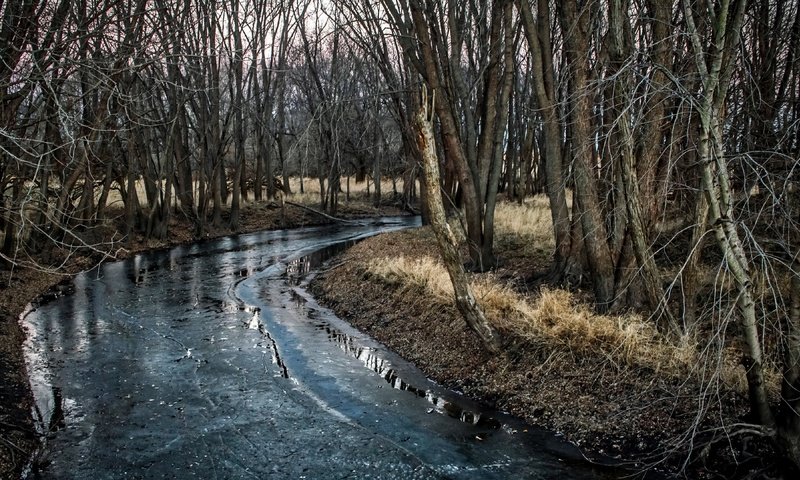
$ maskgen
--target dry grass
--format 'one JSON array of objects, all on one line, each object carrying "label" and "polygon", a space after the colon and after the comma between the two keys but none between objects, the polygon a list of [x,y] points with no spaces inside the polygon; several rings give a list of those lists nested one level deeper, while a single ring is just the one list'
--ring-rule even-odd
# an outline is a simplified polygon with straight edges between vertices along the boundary
[{"label": "dry grass", "polygon": [[[292,193],[287,199],[308,205],[312,205],[320,202],[320,184],[317,178],[306,177],[302,179],[303,185],[303,193],[300,193],[300,177],[290,177],[290,188]],[[354,178],[350,178],[350,192],[351,200],[363,200],[367,198],[367,189],[369,185],[370,194],[374,194],[374,185],[371,180],[359,183],[356,183]],[[383,178],[381,182],[381,191],[384,198],[392,194],[393,190],[392,180]],[[340,196],[340,202],[346,202],[345,192],[347,179],[343,177],[341,187],[343,192]],[[403,179],[397,179],[396,186],[398,192],[403,192]]]},{"label": "dry grass", "polygon": [[[320,187],[318,179],[309,177],[303,178],[303,194],[300,193],[300,177],[290,177],[290,186],[292,193],[287,199],[303,204],[312,205],[320,201]],[[354,178],[350,179],[350,193],[352,199],[363,200],[366,196],[368,184],[370,193],[374,193],[374,186],[373,181],[356,183]],[[115,187],[109,192],[108,205],[122,205],[122,201],[118,187],[114,183]],[[382,197],[387,197],[393,193],[393,184],[391,179],[383,178],[381,182]],[[146,193],[143,179],[138,179],[136,183],[137,194],[142,205],[146,205]],[[397,191],[402,192],[404,183],[402,177],[396,180]],[[199,195],[199,185],[196,180],[193,186],[195,198]],[[98,200],[102,189],[95,188],[95,200]],[[253,200],[252,192],[249,192],[248,201],[243,200],[243,204],[249,203]],[[346,178],[342,178],[342,191],[346,189]],[[345,195],[341,194],[340,202],[345,202]],[[78,199],[74,199],[74,203],[77,203]]]},{"label": "dry grass", "polygon": [[542,247],[552,248],[554,246],[551,214],[548,200],[545,195],[539,195],[528,199],[522,204],[504,202],[498,204],[495,214],[495,227],[499,237],[506,236],[518,236],[527,237]]},{"label": "dry grass", "polygon": [[[746,391],[746,383],[735,349],[729,347],[722,351],[707,348],[702,350],[692,333],[674,343],[668,340],[658,332],[653,321],[636,314],[602,315],[595,313],[591,306],[580,301],[576,294],[563,289],[544,288],[533,294],[520,293],[509,284],[492,275],[482,275],[473,279],[473,289],[490,322],[512,339],[535,348],[556,349],[586,356],[600,356],[616,367],[644,368],[677,379],[691,376],[708,379],[710,374],[720,384],[738,391]],[[392,256],[372,259],[367,269],[370,276],[418,295],[420,288],[441,304],[453,303],[453,291],[447,271],[439,259],[431,256],[417,257]],[[508,237],[524,238],[524,243],[547,249],[552,248],[552,229],[546,197],[537,197],[521,205],[505,203],[498,205],[497,220],[498,241],[508,241]],[[713,373],[705,370],[709,365],[713,365]]]},{"label": "dry grass", "polygon": [[[617,366],[643,367],[671,375],[680,376],[690,370],[697,357],[694,346],[685,341],[680,347],[663,341],[651,323],[637,315],[611,316],[595,314],[586,304],[581,304],[571,292],[559,289],[543,289],[536,295],[531,297],[520,294],[489,275],[473,281],[473,289],[491,323],[511,337],[532,345],[559,348],[575,353],[601,355]],[[368,268],[369,274],[391,284],[408,288],[422,288],[442,303],[451,302],[453,297],[452,285],[444,267],[438,260],[428,257],[411,259],[402,257],[386,257],[373,260]]]}]

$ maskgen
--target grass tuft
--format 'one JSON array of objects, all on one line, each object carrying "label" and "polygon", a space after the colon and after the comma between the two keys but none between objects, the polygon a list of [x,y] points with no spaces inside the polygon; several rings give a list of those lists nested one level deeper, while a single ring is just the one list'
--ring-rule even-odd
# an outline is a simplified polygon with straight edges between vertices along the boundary
[{"label": "grass tuft", "polygon": [[554,247],[552,220],[548,198],[544,195],[538,195],[527,200],[522,204],[505,202],[498,204],[495,214],[495,226],[498,236],[505,236],[526,237],[542,247],[549,248]]},{"label": "grass tuft", "polygon": [[[637,314],[611,315],[598,314],[576,294],[563,289],[544,287],[532,294],[517,291],[510,283],[491,274],[472,276],[473,291],[491,323],[514,343],[541,350],[602,359],[616,368],[645,369],[681,381],[691,376],[705,382],[713,381],[739,392],[746,392],[746,383],[735,349],[727,347],[720,349],[699,348],[693,332],[677,340],[668,340],[657,331],[653,320]],[[373,258],[367,268],[367,275],[415,295],[425,294],[432,301],[445,305],[453,305],[453,289],[446,269],[435,255],[414,257],[388,256]],[[552,226],[546,197],[538,196],[521,204],[499,203],[496,216],[497,240],[520,250],[539,253],[552,248]],[[706,365],[714,365],[710,372]]]}]

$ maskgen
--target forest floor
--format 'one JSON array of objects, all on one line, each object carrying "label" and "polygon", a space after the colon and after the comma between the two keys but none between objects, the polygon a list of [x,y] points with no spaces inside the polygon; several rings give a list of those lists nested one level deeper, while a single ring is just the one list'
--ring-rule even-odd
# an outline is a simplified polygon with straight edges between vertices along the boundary
[{"label": "forest floor", "polygon": [[[741,423],[746,411],[746,398],[740,391],[718,387],[702,399],[695,394],[704,387],[691,378],[657,366],[661,355],[651,352],[652,346],[619,345],[606,334],[591,326],[609,323],[636,329],[623,318],[600,318],[580,309],[581,292],[568,297],[533,282],[533,274],[547,271],[549,256],[547,244],[530,250],[531,238],[498,236],[497,245],[501,266],[493,272],[476,276],[479,282],[487,281],[491,292],[515,292],[530,298],[558,297],[569,306],[543,306],[532,315],[549,319],[551,329],[573,317],[590,322],[582,327],[565,327],[566,332],[543,335],[523,333],[502,319],[516,316],[510,304],[495,305],[489,318],[507,339],[505,354],[489,356],[463,323],[448,296],[436,292],[435,280],[411,281],[381,264],[387,259],[413,259],[418,269],[433,270],[438,257],[432,235],[427,227],[370,238],[347,251],[313,281],[313,291],[342,317],[415,364],[434,380],[492,406],[519,416],[536,425],[556,431],[583,450],[588,458],[625,460],[634,471],[658,471],[669,476],[677,473],[690,478],[766,477],[776,471],[768,457],[764,460],[765,445],[745,434],[732,439],[717,435],[720,426]],[[17,478],[38,444],[31,416],[31,400],[22,350],[25,334],[18,320],[27,306],[71,274],[91,267],[100,259],[73,256],[62,274],[51,274],[34,269],[18,269],[0,278],[0,478]],[[243,207],[241,232],[280,228],[280,210],[274,206],[250,204]],[[123,258],[137,252],[192,242],[191,226],[175,218],[170,226],[170,238],[163,242],[138,240],[119,252],[116,258]],[[341,203],[339,215],[345,218],[402,214],[395,206],[375,208],[363,202]],[[295,207],[287,206],[287,227],[318,225],[329,220]],[[689,454],[689,434],[695,435],[696,446],[708,443],[698,454]],[[228,227],[210,229],[208,238],[230,234]],[[653,361],[626,361],[652,354]],[[491,294],[479,294],[487,301]]]}]

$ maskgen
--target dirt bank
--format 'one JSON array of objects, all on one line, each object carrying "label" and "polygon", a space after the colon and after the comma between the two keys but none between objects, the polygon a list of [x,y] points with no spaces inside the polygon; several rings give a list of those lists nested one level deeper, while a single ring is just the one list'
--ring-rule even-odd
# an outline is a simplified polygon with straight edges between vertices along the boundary
[{"label": "dirt bank", "polygon": [[[738,423],[746,413],[746,400],[741,394],[722,390],[714,392],[715,398],[698,398],[697,391],[702,388],[693,381],[661,375],[652,369],[630,367],[616,364],[606,356],[573,352],[563,346],[505,336],[509,345],[505,354],[493,357],[480,348],[477,337],[468,330],[452,304],[433,297],[426,288],[376,277],[367,267],[371,260],[386,257],[436,257],[432,234],[424,228],[371,238],[357,245],[335,261],[334,266],[316,278],[312,286],[315,293],[340,316],[416,364],[436,381],[500,409],[516,414],[530,422],[564,434],[568,440],[583,448],[587,456],[604,455],[627,461],[640,470],[656,469],[664,473],[692,478],[729,478],[768,475],[776,471],[773,461],[764,457],[766,446],[755,437],[710,443],[705,449],[690,455],[687,433],[697,433],[695,448],[712,437],[697,432],[713,432],[722,425]],[[520,279],[531,269],[530,259],[516,258],[514,252],[500,250],[503,267],[492,274],[523,290],[527,287]],[[702,415],[698,415],[698,402],[704,402]]]}]

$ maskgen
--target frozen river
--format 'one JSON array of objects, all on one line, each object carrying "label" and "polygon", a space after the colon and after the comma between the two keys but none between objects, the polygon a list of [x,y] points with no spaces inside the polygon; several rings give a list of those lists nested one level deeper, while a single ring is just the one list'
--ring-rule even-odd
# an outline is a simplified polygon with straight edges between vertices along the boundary
[{"label": "frozen river", "polygon": [[41,427],[47,434],[47,442],[30,476],[35,478],[82,479],[195,478],[209,479],[268,478],[475,478],[598,478],[599,474],[575,458],[575,450],[550,433],[528,428],[513,418],[485,409],[435,384],[415,368],[318,305],[303,289],[308,270],[340,246],[370,235],[414,225],[417,219],[390,218],[353,225],[266,232],[235,236],[137,256],[80,274],[63,294],[29,311],[23,321],[29,333],[27,356]]}]

